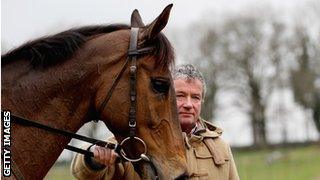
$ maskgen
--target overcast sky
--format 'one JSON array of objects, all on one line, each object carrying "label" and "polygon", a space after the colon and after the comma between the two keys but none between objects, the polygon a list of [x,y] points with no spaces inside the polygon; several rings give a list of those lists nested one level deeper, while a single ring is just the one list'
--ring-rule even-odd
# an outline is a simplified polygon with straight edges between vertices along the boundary
[{"label": "overcast sky", "polygon": [[299,0],[208,0],[177,0],[173,1],[163,0],[159,1],[145,0],[24,0],[5,0],[1,2],[1,43],[7,49],[18,46],[24,42],[41,36],[55,33],[72,27],[84,25],[112,23],[129,23],[131,13],[134,9],[138,9],[145,23],[152,21],[162,10],[167,4],[174,3],[167,29],[181,28],[185,27],[191,23],[197,21],[210,12],[218,14],[235,11],[240,11],[247,7],[254,9],[265,5],[281,11],[289,11],[303,3]]}]

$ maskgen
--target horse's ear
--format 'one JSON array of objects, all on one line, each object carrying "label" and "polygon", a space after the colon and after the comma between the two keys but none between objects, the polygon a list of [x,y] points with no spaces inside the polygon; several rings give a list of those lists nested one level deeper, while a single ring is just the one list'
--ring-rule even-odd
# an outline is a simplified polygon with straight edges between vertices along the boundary
[{"label": "horse's ear", "polygon": [[142,21],[141,17],[137,9],[136,9],[132,12],[131,19],[131,27],[141,27],[145,26],[143,22]]},{"label": "horse's ear", "polygon": [[148,25],[144,28],[142,29],[141,34],[142,39],[146,41],[154,39],[161,31],[166,25],[168,21],[171,9],[173,5],[174,4],[169,4],[162,12],[152,23]]}]

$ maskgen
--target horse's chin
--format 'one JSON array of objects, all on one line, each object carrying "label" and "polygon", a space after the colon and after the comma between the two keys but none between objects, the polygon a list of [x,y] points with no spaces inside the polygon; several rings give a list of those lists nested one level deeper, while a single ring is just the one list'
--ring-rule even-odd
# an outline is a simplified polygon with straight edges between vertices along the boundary
[{"label": "horse's chin", "polygon": [[[172,175],[172,174],[168,176],[165,176],[161,173],[164,173],[158,170],[160,169],[156,167],[156,164],[152,164],[151,162],[142,162],[139,166],[138,174],[140,174],[140,178],[144,180],[154,180],[161,179],[159,180],[165,179],[163,180],[169,179],[182,180],[189,179],[187,171]],[[174,171],[174,167],[170,172]]]},{"label": "horse's chin", "polygon": [[151,164],[147,162],[143,162],[141,165],[141,179],[146,180],[155,180],[157,179],[157,175],[156,174],[155,169],[152,168]]}]

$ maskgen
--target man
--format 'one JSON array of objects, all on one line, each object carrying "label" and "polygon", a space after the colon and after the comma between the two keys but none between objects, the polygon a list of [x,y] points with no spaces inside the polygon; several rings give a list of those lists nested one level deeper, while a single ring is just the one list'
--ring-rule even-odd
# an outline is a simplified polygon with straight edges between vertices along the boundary
[{"label": "man", "polygon": [[[206,83],[201,73],[191,64],[188,64],[177,67],[172,73],[173,77],[180,123],[185,141],[189,176],[190,179],[200,179],[235,180],[239,179],[233,157],[230,148],[220,137],[223,131],[210,123],[204,120],[200,116],[202,103],[203,103],[206,90]],[[89,149],[94,153],[94,158],[84,157],[83,155],[77,154],[73,160],[71,168],[73,174],[76,178],[83,179],[110,179],[114,178],[129,179],[138,179],[139,177],[135,172],[131,163],[116,164],[115,162],[118,155],[112,150],[96,146],[94,146]]]}]

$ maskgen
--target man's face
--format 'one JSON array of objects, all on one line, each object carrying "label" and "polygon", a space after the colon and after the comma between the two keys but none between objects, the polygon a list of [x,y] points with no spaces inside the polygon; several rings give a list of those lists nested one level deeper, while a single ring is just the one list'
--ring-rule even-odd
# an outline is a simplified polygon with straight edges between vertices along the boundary
[{"label": "man's face", "polygon": [[203,89],[201,80],[195,79],[185,79],[179,78],[174,80],[175,91],[176,93],[177,106],[179,117],[179,119],[181,126],[183,132],[189,133],[195,125],[197,120],[199,119],[200,114],[201,110],[202,96]]}]

